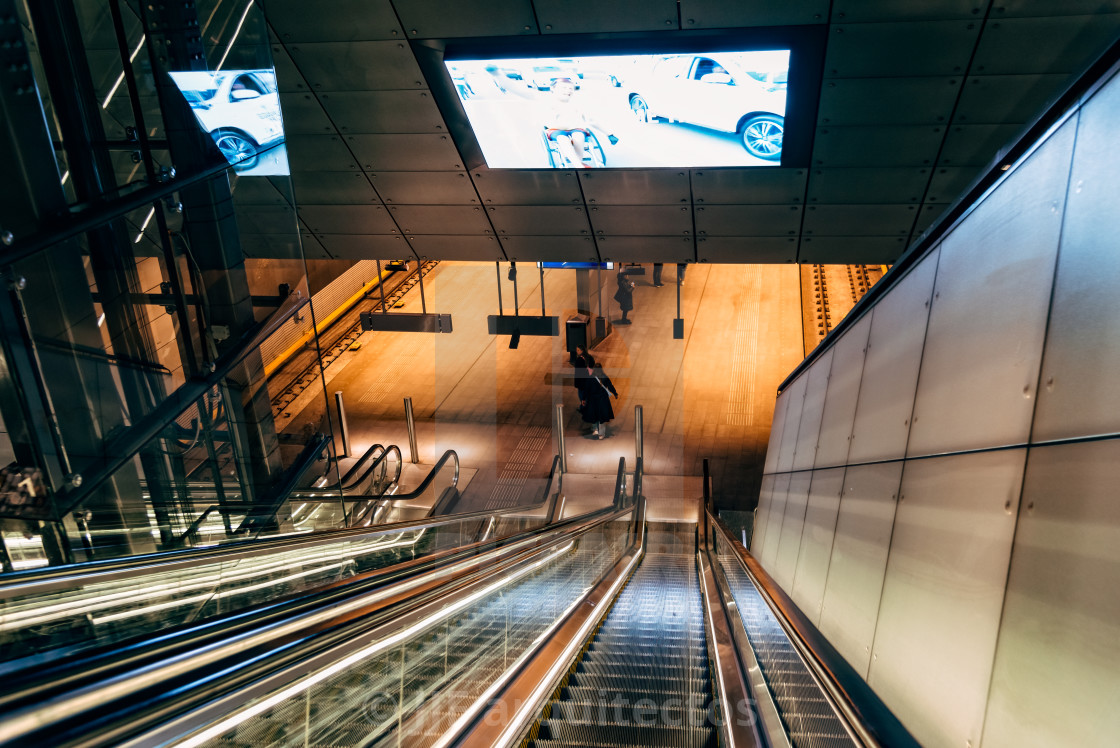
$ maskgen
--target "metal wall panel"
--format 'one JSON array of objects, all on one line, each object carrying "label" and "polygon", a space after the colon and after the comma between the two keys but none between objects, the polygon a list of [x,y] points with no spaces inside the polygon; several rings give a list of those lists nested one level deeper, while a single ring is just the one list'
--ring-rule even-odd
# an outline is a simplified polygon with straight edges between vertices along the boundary
[{"label": "metal wall panel", "polygon": [[596,240],[602,260],[620,262],[691,262],[694,258],[694,245],[692,237],[658,236],[598,236]]},{"label": "metal wall panel", "polygon": [[929,168],[902,167],[898,168],[845,168],[815,169],[811,171],[808,190],[808,204],[822,203],[858,204],[920,203],[930,177]]},{"label": "metal wall panel", "polygon": [[410,258],[412,253],[408,245],[400,235],[349,235],[321,234],[316,237],[326,251],[336,258],[349,259],[401,259]]},{"label": "metal wall panel", "polygon": [[590,235],[590,226],[587,222],[586,213],[582,207],[541,206],[500,206],[489,208],[490,217],[499,232],[514,235]]},{"label": "metal wall panel", "polygon": [[807,381],[792,464],[792,469],[797,470],[811,469],[815,463],[819,435],[834,350],[829,348],[813,365],[807,373]]},{"label": "metal wall panel", "polygon": [[984,166],[991,162],[999,150],[1010,143],[1023,127],[1018,124],[981,125],[955,124],[948,129],[938,165],[967,166]]},{"label": "metal wall panel", "polygon": [[476,169],[471,172],[477,189],[485,203],[497,205],[583,205],[583,200],[578,181],[572,171],[548,170],[539,171],[527,170],[507,171],[483,169]]},{"label": "metal wall panel", "polygon": [[819,626],[824,592],[828,573],[845,472],[844,467],[814,471],[808,499],[800,551],[796,567],[793,586],[789,593],[799,607],[815,624]]},{"label": "metal wall panel", "polygon": [[595,244],[590,236],[575,237],[571,236],[527,236],[501,235],[500,240],[510,260],[590,262],[599,262]]},{"label": "metal wall panel", "polygon": [[720,237],[700,236],[697,240],[697,253],[699,262],[718,263],[792,263],[796,261],[798,244],[794,237]]},{"label": "metal wall panel", "polygon": [[773,568],[775,560],[782,521],[784,517],[785,506],[792,474],[786,473],[775,475],[774,486],[771,501],[766,512],[764,541],[762,547],[754,555],[767,570]]},{"label": "metal wall panel", "polygon": [[696,229],[699,235],[704,234],[714,236],[780,236],[797,235],[801,225],[802,209],[801,205],[697,205],[694,210]]},{"label": "metal wall panel", "polygon": [[919,742],[928,746],[979,746],[1019,501],[1026,450],[1020,449],[906,462],[883,589],[868,681]]},{"label": "metal wall panel", "polygon": [[426,235],[411,236],[409,240],[415,250],[422,258],[470,261],[492,261],[504,259],[499,243],[494,237],[464,235],[460,234],[444,235]]},{"label": "metal wall panel", "polygon": [[589,209],[589,216],[593,231],[598,235],[603,234],[610,236],[661,235],[692,235],[692,212],[689,206],[674,207],[664,206],[594,206]]},{"label": "metal wall panel", "polygon": [[820,617],[820,630],[863,678],[867,675],[895,514],[896,503],[903,462],[847,467]]},{"label": "metal wall panel", "polygon": [[904,3],[900,3],[895,0],[844,0],[836,3],[833,11],[836,22],[871,22],[891,20],[938,20],[959,18],[963,19],[974,18],[982,13],[987,4],[986,0],[908,0]]},{"label": "metal wall panel", "polygon": [[936,247],[874,307],[848,460],[855,463],[904,457],[915,395],[939,252]]},{"label": "metal wall panel", "polygon": [[781,441],[785,423],[785,414],[789,401],[788,388],[778,396],[776,400],[764,466],[764,474],[770,474],[776,472],[780,450]]},{"label": "metal wall panel", "polygon": [[531,0],[461,0],[451,3],[440,0],[399,0],[394,4],[408,38],[432,38],[536,34],[540,33],[534,17],[534,10]]},{"label": "metal wall panel", "polygon": [[419,67],[407,43],[403,41],[363,41],[351,42],[300,43],[286,46],[292,59],[312,88],[317,91],[354,91],[400,89],[419,90],[426,87]]},{"label": "metal wall panel", "polygon": [[831,77],[880,77],[887,71],[896,76],[934,76],[958,74],[966,70],[981,24],[970,20],[947,20],[833,25],[826,56],[825,75]]},{"label": "metal wall panel", "polygon": [[1012,173],[943,241],[921,369],[908,450],[910,456],[1023,443],[1029,438],[1041,353],[1075,131],[1076,122],[1068,122]]},{"label": "metal wall panel", "polygon": [[870,264],[893,264],[907,247],[905,237],[877,237],[873,236],[851,237],[831,237],[820,236],[802,238],[798,261],[808,264],[845,264],[849,263]]},{"label": "metal wall panel", "polygon": [[1051,75],[1031,75],[973,76],[969,78],[962,91],[953,122],[975,124],[1030,122],[1041,112],[1046,104],[1069,78],[1066,74]]},{"label": "metal wall panel", "polygon": [[403,231],[409,234],[449,234],[477,235],[494,234],[491,225],[486,217],[485,209],[479,206],[438,206],[416,205],[393,205],[388,209]]},{"label": "metal wall panel", "polygon": [[867,314],[855,325],[849,329],[835,346],[818,443],[815,468],[830,467],[846,464],[854,416],[862,373],[871,318]]},{"label": "metal wall panel", "polygon": [[350,234],[389,234],[396,233],[396,226],[386,210],[380,205],[340,205],[332,206],[328,205],[316,206],[312,205],[299,207],[299,215],[307,227],[317,234],[329,233]]},{"label": "metal wall panel", "polygon": [[664,170],[651,171],[635,170],[611,171],[585,170],[578,173],[584,196],[589,204],[622,205],[672,205],[689,204],[691,200],[688,176],[687,172]]},{"label": "metal wall panel", "polygon": [[1120,292],[1120,258],[1115,239],[1116,227],[1120,219],[1120,192],[1115,185],[1120,158],[1116,148],[1116,127],[1120,117],[1120,80],[1115,79],[1086,104],[1080,113],[1068,201],[1065,212],[1057,269],[1032,436],[1032,441],[1120,432],[1120,308],[1116,305]]},{"label": "metal wall panel", "polygon": [[306,134],[311,135],[336,133],[335,128],[316,97],[306,91],[288,92],[281,91],[278,95],[283,119],[283,130],[286,135],[299,134]]},{"label": "metal wall panel", "polygon": [[386,203],[442,205],[463,205],[478,204],[479,200],[470,179],[465,171],[449,172],[430,172],[377,172],[369,175],[377,190]]},{"label": "metal wall panel", "polygon": [[328,115],[342,133],[437,133],[446,132],[445,123],[430,93],[426,90],[348,91],[324,93],[319,97]]},{"label": "metal wall panel", "polygon": [[803,471],[792,474],[787,496],[786,505],[773,568],[770,572],[781,587],[787,591],[792,589],[797,562],[802,539],[808,496],[812,477],[812,471]]},{"label": "metal wall panel", "polygon": [[934,170],[929,186],[925,202],[944,203],[951,203],[958,199],[964,191],[980,175],[981,171],[980,167],[970,166],[956,167],[940,166]]},{"label": "metal wall panel", "polygon": [[806,169],[767,168],[763,169],[735,169],[697,170],[691,172],[691,181],[694,200],[697,204],[791,204],[803,201],[807,176]]},{"label": "metal wall panel", "polygon": [[[1102,13],[1104,3],[1088,1],[1078,8],[1069,0],[1056,4],[1032,2],[1029,15],[1042,15],[1049,10],[1071,15],[1036,18],[1007,18],[1010,8],[1002,12],[997,22],[986,24],[973,64],[973,70],[987,74],[1055,73],[1071,74],[1079,72],[1106,49],[1120,34],[1120,4],[1111,1],[1113,14]],[[1090,17],[1079,13],[1096,14]]]},{"label": "metal wall panel", "polygon": [[761,480],[759,500],[755,515],[755,519],[752,529],[752,537],[749,549],[756,558],[760,555],[762,543],[762,538],[765,533],[765,527],[769,510],[772,500],[775,476],[770,474],[764,474]]},{"label": "metal wall panel", "polygon": [[430,134],[358,134],[346,136],[346,141],[366,170],[405,171],[425,170],[446,171],[458,170],[462,168],[460,156],[449,136]]},{"label": "metal wall panel", "polygon": [[912,205],[809,205],[807,209],[803,230],[805,235],[840,236],[855,236],[871,235],[884,236],[895,235],[908,236],[917,213],[916,206]]},{"label": "metal wall panel", "polygon": [[828,22],[829,4],[826,0],[803,0],[791,3],[754,2],[750,3],[729,3],[724,0],[680,0],[681,27],[685,29],[700,28],[744,27],[784,25],[819,24]]},{"label": "metal wall panel", "polygon": [[292,182],[297,204],[301,206],[310,205],[363,204],[379,203],[378,197],[364,173],[353,171],[348,172],[308,171],[297,171],[292,174]]},{"label": "metal wall panel", "polygon": [[868,125],[864,126],[834,126],[818,127],[812,155],[814,166],[845,167],[867,167],[872,166],[891,167],[932,165],[944,136],[943,127],[929,125],[921,126],[892,126]]},{"label": "metal wall panel", "polygon": [[961,86],[960,76],[911,78],[839,78],[826,81],[821,90],[819,121],[826,125],[905,125],[943,122],[946,111],[951,111]]},{"label": "metal wall panel", "polygon": [[393,7],[389,0],[331,0],[331,12],[308,12],[307,0],[268,0],[262,3],[266,18],[282,42],[353,41],[404,38]]},{"label": "metal wall panel", "polygon": [[792,470],[794,455],[798,439],[799,426],[804,405],[805,393],[811,370],[802,374],[789,386],[783,395],[789,399],[785,412],[785,422],[782,433],[782,439],[777,466],[778,471],[783,472]]},{"label": "metal wall panel", "polygon": [[1120,586],[1120,503],[1116,499],[1116,486],[1120,484],[1120,440],[1104,441],[1030,449],[999,635],[983,737],[984,746],[1071,745],[1113,745],[1120,730],[1120,710],[1116,710],[1115,695],[1120,692],[1120,596],[1114,593]]},{"label": "metal wall panel", "polygon": [[314,172],[333,172],[355,171],[359,168],[352,153],[337,135],[287,135],[286,140],[286,147],[290,168],[293,173]]},{"label": "metal wall panel", "polygon": [[598,0],[534,0],[533,4],[542,33],[589,33],[678,29],[677,0],[645,0],[639,3],[605,3]]}]

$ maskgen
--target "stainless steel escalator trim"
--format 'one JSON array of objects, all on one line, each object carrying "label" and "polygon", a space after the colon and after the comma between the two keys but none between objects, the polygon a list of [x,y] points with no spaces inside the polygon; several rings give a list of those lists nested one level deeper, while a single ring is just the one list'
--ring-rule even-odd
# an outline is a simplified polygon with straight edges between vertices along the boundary
[{"label": "stainless steel escalator trim", "polygon": [[[759,700],[754,675],[761,675],[755,662],[749,676],[743,672],[744,665],[740,660],[741,644],[733,632],[735,622],[725,608],[726,603],[714,576],[713,566],[706,552],[697,551],[697,568],[704,607],[705,620],[708,626],[707,646],[715,674],[721,710],[720,731],[728,748],[778,748],[789,745],[788,740],[774,742],[771,727],[775,719],[781,736],[786,736],[776,709],[766,689],[766,701]],[[771,739],[765,740],[760,732],[759,719],[764,723],[762,727]],[[747,657],[753,663],[753,655],[748,646]],[[743,722],[744,709],[749,721]],[[749,694],[756,694],[753,702]],[[748,687],[748,676],[752,683]]]},{"label": "stainless steel escalator trim", "polygon": [[[732,535],[729,530],[708,506],[704,513],[709,527],[715,528],[730,550],[734,551],[736,560],[772,612],[796,651],[856,741],[870,747],[888,746],[892,748],[919,748],[920,744],[882,702],[862,677],[851,667],[750,553]],[[723,579],[724,590],[728,582]]]},{"label": "stainless steel escalator trim", "polygon": [[[456,612],[467,603],[483,595],[496,584],[505,585],[509,574],[523,575],[548,562],[559,547],[563,553],[581,536],[607,523],[626,516],[633,510],[627,509],[603,515],[603,509],[584,516],[596,515],[594,519],[575,518],[572,525],[558,530],[552,538],[526,550],[523,545],[542,538],[533,538],[520,545],[515,553],[510,547],[467,562],[479,568],[482,573],[463,580],[469,572],[458,568],[453,579],[440,581],[438,586],[445,587],[463,581],[462,585],[345,642],[329,647],[294,665],[283,667],[248,686],[220,696],[199,707],[143,733],[115,744],[125,748],[138,748],[156,745],[196,746],[231,729],[239,723],[270,707],[273,703],[306,690],[338,669],[337,662],[363,659],[385,647],[400,642],[416,626],[424,624],[423,628]],[[330,621],[376,614],[376,610],[360,610],[370,605],[369,595],[344,608],[335,607],[307,621],[293,621],[283,624],[286,631],[330,627]],[[397,596],[415,597],[415,590]],[[393,602],[385,601],[378,609],[389,607]],[[6,738],[0,721],[0,740]],[[264,701],[245,705],[263,696]],[[380,636],[387,644],[374,643]],[[426,582],[431,572],[418,581]],[[281,636],[278,630],[271,638]]]}]

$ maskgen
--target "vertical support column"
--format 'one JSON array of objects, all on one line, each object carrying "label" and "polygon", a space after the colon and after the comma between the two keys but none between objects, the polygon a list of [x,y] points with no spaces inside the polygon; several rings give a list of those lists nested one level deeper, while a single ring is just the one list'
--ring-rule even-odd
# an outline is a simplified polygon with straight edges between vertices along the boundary
[{"label": "vertical support column", "polygon": [[568,472],[564,432],[564,427],[563,404],[556,404],[556,417],[555,430],[557,437],[557,447],[560,460],[560,470],[562,474]]},{"label": "vertical support column", "polygon": [[412,401],[409,396],[404,399],[404,405],[406,424],[408,435],[410,454],[410,460],[412,464],[419,464],[417,445],[416,441],[415,426]]},{"label": "vertical support column", "polygon": [[634,405],[635,419],[635,456],[636,460],[643,460],[643,410],[641,405]]},{"label": "vertical support column", "polygon": [[341,441],[341,457],[351,457],[348,426],[344,405],[343,392],[337,390],[334,394],[335,398],[336,414],[338,418]]}]

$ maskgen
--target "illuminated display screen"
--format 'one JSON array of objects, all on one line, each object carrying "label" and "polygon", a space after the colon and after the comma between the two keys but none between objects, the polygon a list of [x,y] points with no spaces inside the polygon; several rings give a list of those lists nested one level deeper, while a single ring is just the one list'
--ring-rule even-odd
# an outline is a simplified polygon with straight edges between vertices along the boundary
[{"label": "illuminated display screen", "polygon": [[470,60],[444,61],[489,168],[556,168],[777,166],[782,160],[790,50],[678,54]]},{"label": "illuminated display screen", "polygon": [[183,94],[203,129],[209,133],[222,154],[241,176],[288,175],[289,171],[275,73],[272,69],[236,70],[215,72],[197,71],[169,73],[172,79]]}]

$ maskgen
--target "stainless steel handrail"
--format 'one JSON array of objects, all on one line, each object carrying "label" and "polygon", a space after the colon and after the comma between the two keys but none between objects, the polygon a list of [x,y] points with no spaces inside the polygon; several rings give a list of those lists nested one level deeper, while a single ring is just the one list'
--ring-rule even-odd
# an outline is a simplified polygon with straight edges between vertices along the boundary
[{"label": "stainless steel handrail", "polygon": [[738,541],[708,505],[704,512],[707,524],[734,553],[740,567],[757,589],[800,656],[838,713],[865,746],[888,746],[892,748],[916,748],[920,745],[865,681],[820,632],[742,544]]},{"label": "stainless steel handrail", "polygon": [[[151,690],[162,685],[169,689],[161,695],[181,706],[187,697],[181,684],[194,684],[195,706],[215,703],[215,691],[206,674],[220,672],[234,680],[264,677],[259,669],[268,669],[267,676],[295,678],[303,669],[294,663],[291,647],[296,641],[301,650],[318,647],[317,652],[350,639],[354,624],[365,630],[378,626],[392,626],[407,612],[465,586],[505,570],[637,510],[629,507],[619,510],[602,509],[507,538],[503,545],[460,559],[456,563],[346,596],[355,583],[334,587],[300,601],[290,613],[278,617],[274,611],[261,611],[262,624],[254,625],[251,615],[236,616],[230,622],[240,633],[225,634],[221,621],[212,621],[177,635],[184,639],[195,635],[214,639],[210,644],[196,640],[177,655],[170,654],[175,634],[153,644],[146,652],[131,656],[127,670],[74,674],[65,685],[68,690],[41,698],[22,698],[18,693],[0,719],[0,744],[25,743],[53,728],[96,712],[104,725],[104,708],[113,703],[124,712],[115,729],[132,731],[145,721],[159,723],[166,715]],[[244,662],[247,651],[255,652],[250,666]],[[269,657],[279,658],[280,664],[268,666]],[[226,688],[224,697],[240,700]],[[115,732],[114,742],[124,736]],[[137,661],[146,654],[146,663]]]}]

